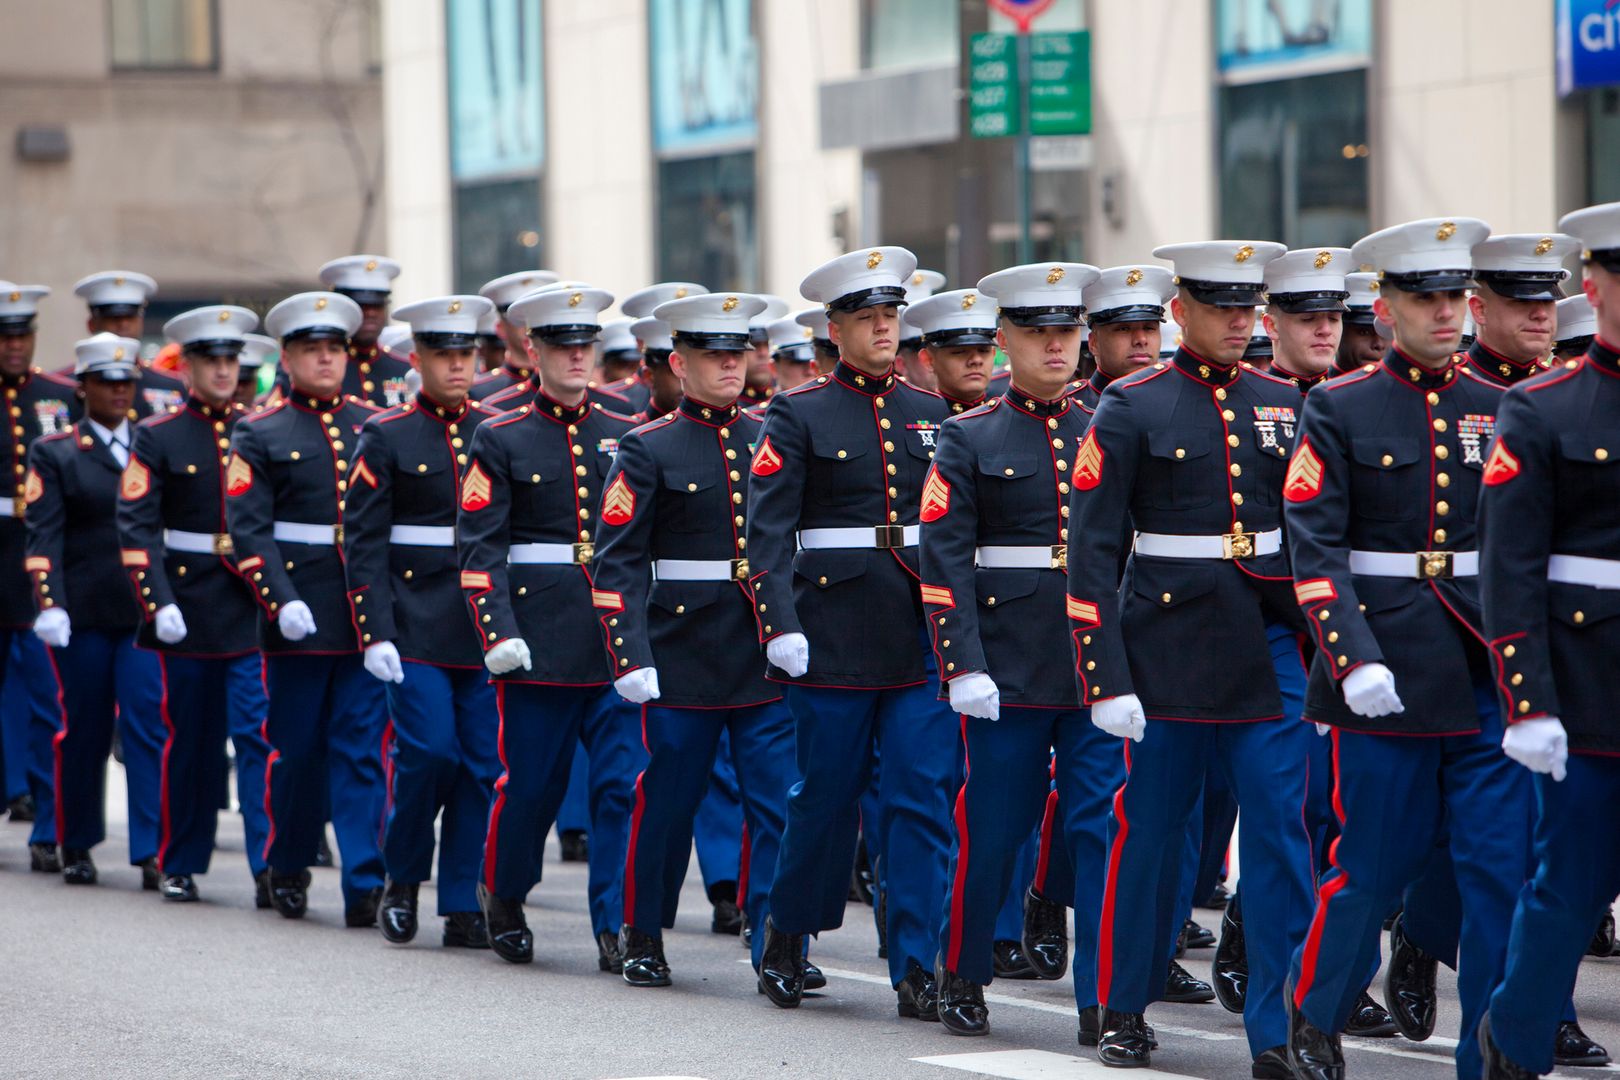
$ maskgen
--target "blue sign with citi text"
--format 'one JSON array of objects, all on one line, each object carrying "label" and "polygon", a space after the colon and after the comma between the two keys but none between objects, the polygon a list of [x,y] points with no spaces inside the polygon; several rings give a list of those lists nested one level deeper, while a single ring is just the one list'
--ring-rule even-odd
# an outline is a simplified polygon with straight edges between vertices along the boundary
[{"label": "blue sign with citi text", "polygon": [[1558,94],[1562,97],[1579,90],[1620,84],[1620,0],[1558,0],[1556,41]]}]

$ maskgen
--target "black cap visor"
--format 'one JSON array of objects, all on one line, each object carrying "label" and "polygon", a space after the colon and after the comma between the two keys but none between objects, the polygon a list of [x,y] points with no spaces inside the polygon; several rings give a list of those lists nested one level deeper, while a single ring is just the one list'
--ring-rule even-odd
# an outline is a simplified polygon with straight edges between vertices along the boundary
[{"label": "black cap visor", "polygon": [[236,357],[242,352],[243,342],[239,339],[212,339],[188,342],[182,346],[183,353],[188,356],[211,357]]},{"label": "black cap visor", "polygon": [[1592,249],[1586,253],[1586,260],[1614,273],[1620,273],[1620,248]]},{"label": "black cap visor", "polygon": [[751,348],[748,333],[726,333],[683,331],[675,331],[672,335],[672,340],[676,343],[702,350],[735,351],[745,351]]},{"label": "black cap visor", "polygon": [[621,348],[609,350],[604,350],[602,359],[606,363],[635,363],[640,361],[641,353],[639,349],[632,348],[628,349]]},{"label": "black cap visor", "polygon": [[345,328],[328,326],[309,326],[292,331],[282,337],[282,344],[303,340],[324,340],[335,341],[346,344],[350,338]]},{"label": "black cap visor", "polygon": [[382,306],[387,305],[391,297],[391,292],[382,290],[355,289],[340,287],[334,287],[333,291],[350,299],[360,306]]},{"label": "black cap visor", "polygon": [[1084,308],[1080,306],[1051,306],[1045,307],[999,308],[999,316],[1016,325],[1023,327],[1056,326],[1079,326]]},{"label": "black cap visor", "polygon": [[0,336],[24,336],[34,332],[35,328],[34,315],[12,317],[0,317]]},{"label": "black cap visor", "polygon": [[807,342],[785,345],[774,351],[772,355],[773,359],[779,362],[800,363],[812,363],[815,358],[815,351],[813,345]]},{"label": "black cap visor", "polygon": [[1189,294],[1193,300],[1209,306],[1222,307],[1255,307],[1265,302],[1261,284],[1205,281],[1178,277],[1177,284]]},{"label": "black cap visor", "polygon": [[116,318],[127,317],[141,314],[144,308],[144,304],[132,303],[110,303],[90,306],[92,314],[99,317]]},{"label": "black cap visor", "polygon": [[1268,306],[1289,314],[1300,314],[1316,312],[1345,312],[1347,309],[1344,303],[1349,294],[1344,291],[1318,291],[1301,293],[1268,293]]},{"label": "black cap visor", "polygon": [[1554,351],[1558,353],[1567,353],[1572,354],[1579,353],[1584,354],[1595,339],[1595,335],[1587,334],[1557,340],[1554,345]]},{"label": "black cap visor", "polygon": [[931,349],[972,346],[993,346],[996,342],[995,332],[994,328],[967,327],[941,330],[924,336],[923,343]]},{"label": "black cap visor", "polygon": [[669,360],[672,350],[653,346],[646,346],[642,354],[643,361],[648,367],[663,366],[668,366]]},{"label": "black cap visor", "polygon": [[905,290],[897,286],[883,286],[875,288],[862,290],[842,296],[826,305],[831,311],[852,312],[867,307],[887,305],[903,305],[905,301]]},{"label": "black cap visor", "polygon": [[1270,337],[1266,335],[1256,335],[1251,337],[1250,341],[1243,354],[1243,359],[1247,360],[1271,358],[1274,354],[1273,343]]},{"label": "black cap visor", "polygon": [[1346,305],[1343,322],[1348,325],[1360,325],[1371,326],[1375,324],[1377,320],[1376,314],[1370,306],[1354,306]]},{"label": "black cap visor", "polygon": [[532,328],[530,334],[541,343],[556,346],[568,346],[595,343],[600,333],[600,326],[592,324],[572,324],[568,325],[555,325]]},{"label": "black cap visor", "polygon": [[477,342],[477,334],[462,332],[445,332],[423,331],[413,333],[412,338],[415,345],[422,348],[443,349],[460,349],[473,348]]},{"label": "black cap visor", "polygon": [[1116,323],[1154,322],[1164,322],[1164,307],[1156,305],[1129,305],[1088,313],[1086,319],[1088,325],[1095,326]]},{"label": "black cap visor", "polygon": [[1497,271],[1477,271],[1474,276],[1480,283],[1499,295],[1512,299],[1527,301],[1559,300],[1564,298],[1561,283],[1565,275],[1561,273]]},{"label": "black cap visor", "polygon": [[80,382],[93,377],[110,382],[123,382],[138,379],[138,370],[135,364],[125,361],[117,361],[92,367],[77,376]]},{"label": "black cap visor", "polygon": [[1472,268],[1456,268],[1404,273],[1382,272],[1380,279],[1384,286],[1411,293],[1424,293],[1447,292],[1465,290],[1473,286]]}]

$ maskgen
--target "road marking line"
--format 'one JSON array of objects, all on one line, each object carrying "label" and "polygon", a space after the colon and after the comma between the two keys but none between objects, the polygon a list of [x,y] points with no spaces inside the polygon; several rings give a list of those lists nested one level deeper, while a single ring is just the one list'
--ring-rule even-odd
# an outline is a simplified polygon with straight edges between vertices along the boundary
[{"label": "road marking line", "polygon": [[[1095,1060],[1038,1050],[1028,1049],[1012,1051],[973,1053],[911,1058],[916,1062],[1011,1080],[1068,1080],[1075,1077],[1099,1077],[1118,1073]],[[1136,1080],[1197,1080],[1187,1075],[1152,1069],[1132,1070],[1130,1076]]]}]

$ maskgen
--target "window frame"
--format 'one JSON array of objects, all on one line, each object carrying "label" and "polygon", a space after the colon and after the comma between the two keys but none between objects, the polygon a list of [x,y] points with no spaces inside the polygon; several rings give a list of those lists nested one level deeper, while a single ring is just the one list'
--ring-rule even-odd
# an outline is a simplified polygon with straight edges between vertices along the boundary
[{"label": "window frame", "polygon": [[143,16],[147,5],[153,2],[184,2],[184,0],[105,0],[107,56],[109,73],[116,75],[147,74],[164,75],[187,74],[218,74],[222,67],[219,0],[205,0],[208,23],[209,59],[204,64],[142,62],[138,63],[120,62],[114,45],[114,7],[120,3],[140,5]]}]

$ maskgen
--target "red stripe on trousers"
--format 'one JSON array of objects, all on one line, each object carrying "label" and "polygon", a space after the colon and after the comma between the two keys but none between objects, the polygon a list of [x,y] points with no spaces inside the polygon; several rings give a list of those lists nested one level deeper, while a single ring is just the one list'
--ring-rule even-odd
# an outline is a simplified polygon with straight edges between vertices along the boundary
[{"label": "red stripe on trousers", "polygon": [[164,869],[172,837],[170,789],[172,782],[171,755],[176,739],[175,730],[170,710],[166,655],[158,652],[161,687],[160,715],[165,727],[166,735],[161,761],[160,782],[160,812],[161,832],[158,856],[158,865],[160,872]]},{"label": "red stripe on trousers", "polygon": [[[644,781],[645,769],[637,775],[634,787],[635,797],[627,846],[623,888],[624,902],[623,921],[625,925],[636,926],[634,914],[636,895],[635,863],[639,844],[639,836],[645,805]],[[643,703],[640,710],[642,744],[650,759],[651,751],[647,736],[647,705]],[[642,931],[646,928],[637,926]]]},{"label": "red stripe on trousers", "polygon": [[1332,806],[1340,824],[1340,836],[1330,845],[1330,862],[1336,872],[1332,881],[1320,888],[1316,910],[1302,950],[1300,975],[1294,988],[1294,1009],[1300,1009],[1313,984],[1328,905],[1336,894],[1348,883],[1348,876],[1337,862],[1337,849],[1344,835],[1345,817],[1341,794],[1340,730],[1336,728],[1331,730],[1335,780]]},{"label": "red stripe on trousers", "polygon": [[952,885],[950,924],[950,937],[945,967],[952,972],[959,972],[964,902],[964,890],[970,851],[966,803],[968,786],[971,776],[971,762],[967,747],[967,716],[962,714],[960,721],[964,753],[964,781],[956,799],[955,820],[958,836],[958,852],[956,873]]},{"label": "red stripe on trousers", "polygon": [[1126,739],[1124,746],[1126,780],[1116,792],[1113,809],[1117,822],[1117,832],[1110,853],[1100,924],[1097,957],[1097,987],[1099,1003],[1106,1009],[1111,986],[1113,951],[1113,924],[1119,863],[1129,830],[1125,809],[1125,790],[1128,785],[1131,766],[1130,742]]},{"label": "red stripe on trousers", "polygon": [[53,762],[53,799],[55,807],[55,824],[58,846],[65,849],[65,815],[62,794],[63,762],[62,744],[67,735],[68,721],[63,684],[56,660],[54,647],[47,647],[46,652],[57,687],[57,704],[61,728],[53,736],[52,742]]},{"label": "red stripe on trousers", "polygon": [[499,719],[497,748],[503,771],[494,786],[494,795],[486,838],[484,861],[484,876],[486,889],[495,896],[495,871],[499,821],[505,802],[504,792],[509,772],[505,744],[505,695],[506,683],[498,681],[495,685],[497,694],[497,711]]}]

